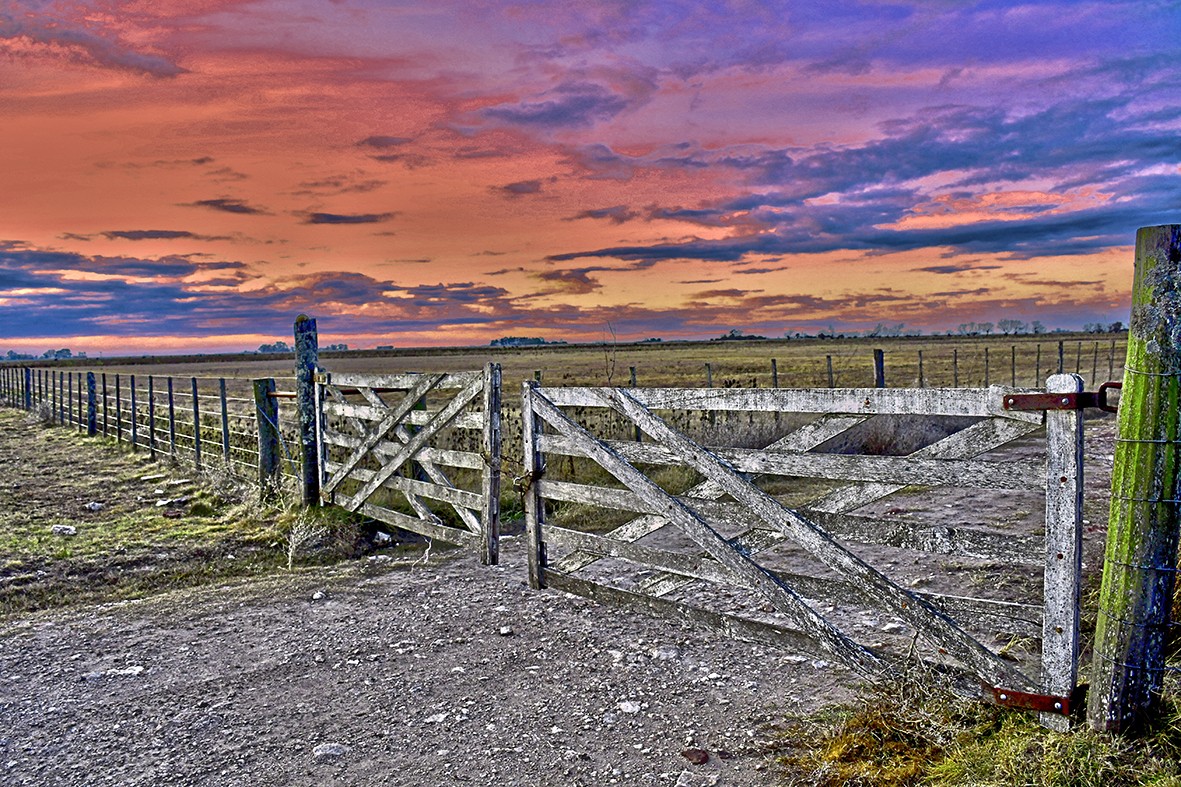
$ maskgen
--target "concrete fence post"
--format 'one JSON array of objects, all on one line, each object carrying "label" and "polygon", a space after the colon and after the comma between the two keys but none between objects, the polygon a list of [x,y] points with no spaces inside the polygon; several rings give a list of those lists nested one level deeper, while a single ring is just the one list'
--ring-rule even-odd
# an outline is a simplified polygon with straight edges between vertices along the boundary
[{"label": "concrete fence post", "polygon": [[300,428],[302,501],[304,505],[315,505],[320,503],[320,485],[318,417],[315,376],[319,372],[318,355],[318,336],[316,320],[301,313],[294,322],[296,400]]},{"label": "concrete fence post", "polygon": [[1176,293],[1181,286],[1181,224],[1141,228],[1137,234],[1131,319],[1112,479],[1112,493],[1103,577],[1100,594],[1088,710],[1088,720],[1095,729],[1127,734],[1143,729],[1161,690],[1176,570],[1181,474],[1178,458],[1181,436],[1181,309]]}]

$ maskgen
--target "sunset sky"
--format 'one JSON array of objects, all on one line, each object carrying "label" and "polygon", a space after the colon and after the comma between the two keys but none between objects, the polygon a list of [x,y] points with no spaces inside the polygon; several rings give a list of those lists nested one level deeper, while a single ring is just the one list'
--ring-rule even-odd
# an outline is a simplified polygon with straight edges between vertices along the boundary
[{"label": "sunset sky", "polygon": [[806,2],[497,2],[493,0],[143,0],[139,2],[0,2],[0,353],[66,347],[92,353],[239,350],[290,337],[292,319],[302,311],[318,317],[322,344],[477,345],[507,334],[569,340],[707,338],[733,330],[773,336],[820,329],[863,330],[883,321],[939,332],[968,321],[1039,320],[1050,328],[1127,319],[1134,233],[1138,226],[1181,222],[1181,15],[1175,2]]}]

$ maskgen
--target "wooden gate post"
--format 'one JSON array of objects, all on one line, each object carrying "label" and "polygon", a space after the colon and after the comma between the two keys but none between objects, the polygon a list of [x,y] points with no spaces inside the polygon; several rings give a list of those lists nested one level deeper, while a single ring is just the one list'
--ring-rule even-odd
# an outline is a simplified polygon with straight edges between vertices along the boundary
[{"label": "wooden gate post", "polygon": [[272,395],[276,389],[275,379],[271,378],[253,380],[253,388],[258,428],[258,461],[260,492],[264,498],[273,496],[279,488],[280,459],[280,438],[278,428],[278,400]]},{"label": "wooden gate post", "polygon": [[1089,723],[1096,729],[1131,734],[1145,724],[1161,687],[1176,568],[1181,472],[1177,459],[1181,436],[1181,312],[1176,293],[1181,285],[1181,224],[1141,228],[1137,235],[1131,318],[1112,479],[1112,493],[1103,577],[1100,594],[1088,712]]},{"label": "wooden gate post", "polygon": [[319,444],[315,375],[319,371],[318,356],[318,336],[316,320],[301,313],[296,319],[294,325],[296,392],[297,409],[300,426],[302,503],[307,506],[320,504]]},{"label": "wooden gate post", "polygon": [[497,565],[499,558],[500,505],[502,429],[501,420],[501,392],[502,378],[501,365],[489,362],[484,369],[484,390],[483,395],[484,423],[482,446],[484,461],[481,488],[483,499],[483,552],[481,559],[484,565]]}]

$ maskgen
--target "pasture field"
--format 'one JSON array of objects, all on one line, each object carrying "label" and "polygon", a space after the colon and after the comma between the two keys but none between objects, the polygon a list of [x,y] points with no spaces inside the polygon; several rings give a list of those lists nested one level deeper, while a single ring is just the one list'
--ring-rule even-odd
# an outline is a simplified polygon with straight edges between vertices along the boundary
[{"label": "pasture field", "polygon": [[[513,399],[519,383],[541,373],[544,385],[628,385],[634,366],[637,386],[707,386],[707,363],[714,387],[773,387],[772,359],[776,362],[778,386],[800,388],[828,386],[828,360],[831,356],[835,387],[873,386],[873,349],[884,350],[886,385],[892,387],[912,387],[920,384],[919,359],[922,354],[923,385],[972,387],[990,384],[1041,387],[1046,376],[1058,370],[1058,345],[1063,343],[1063,371],[1080,373],[1090,383],[1120,378],[1127,333],[1103,334],[1067,333],[1034,335],[940,336],[890,338],[737,340],[568,345],[527,347],[415,348],[321,353],[321,365],[331,371],[364,373],[457,371],[475,369],[492,360],[502,365],[507,399]],[[239,378],[273,377],[281,381],[292,377],[292,354],[230,355],[89,358],[55,362],[14,362],[23,365],[102,370],[110,373]]]}]

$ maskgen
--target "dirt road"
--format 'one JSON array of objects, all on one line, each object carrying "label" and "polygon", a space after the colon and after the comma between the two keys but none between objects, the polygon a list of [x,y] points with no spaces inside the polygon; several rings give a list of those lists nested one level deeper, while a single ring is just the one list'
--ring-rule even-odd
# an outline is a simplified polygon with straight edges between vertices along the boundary
[{"label": "dirt road", "polygon": [[[65,612],[36,613],[6,624],[0,639],[0,782],[9,785],[433,785],[459,783],[521,785],[763,785],[776,783],[765,749],[769,723],[837,698],[849,676],[834,666],[689,630],[552,591],[529,591],[510,545],[507,565],[486,570],[467,557],[393,570],[374,562]],[[709,751],[709,762],[694,766],[681,753],[690,747]]]}]

